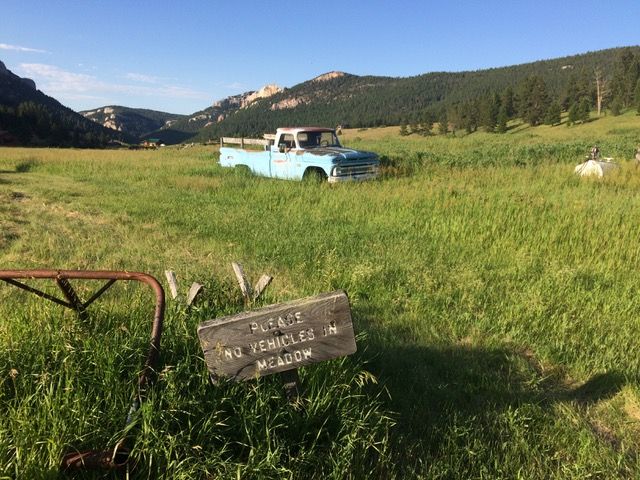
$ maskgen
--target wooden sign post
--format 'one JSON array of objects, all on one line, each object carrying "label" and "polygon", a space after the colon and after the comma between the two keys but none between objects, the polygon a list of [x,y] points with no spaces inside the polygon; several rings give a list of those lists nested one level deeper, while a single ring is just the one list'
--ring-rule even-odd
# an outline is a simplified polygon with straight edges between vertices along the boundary
[{"label": "wooden sign post", "polygon": [[249,311],[204,322],[198,328],[198,336],[204,353],[204,357],[213,380],[223,377],[239,380],[247,380],[266,375],[288,371],[303,366],[351,354],[357,350],[348,298],[344,291],[337,291],[295,301],[270,306],[254,311]]}]

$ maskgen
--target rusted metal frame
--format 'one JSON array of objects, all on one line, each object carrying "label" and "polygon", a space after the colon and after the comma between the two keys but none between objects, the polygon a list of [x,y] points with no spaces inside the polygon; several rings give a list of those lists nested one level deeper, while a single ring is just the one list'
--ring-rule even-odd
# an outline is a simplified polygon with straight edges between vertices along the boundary
[{"label": "rusted metal frame", "polygon": [[[73,309],[73,305],[68,302],[61,300],[58,298],[34,288],[10,278],[0,278],[0,279],[7,283],[34,294],[42,298],[46,299],[64,307],[68,308]],[[0,276],[2,273],[0,270]]]},{"label": "rusted metal frame", "polygon": [[110,279],[107,283],[92,295],[88,300],[83,303],[83,307],[86,309],[89,306],[103,294],[118,280]]},{"label": "rusted metal frame", "polygon": [[78,315],[81,320],[86,320],[86,309],[75,291],[67,279],[63,278],[56,278],[55,280],[58,286],[61,290],[66,298]]},{"label": "rusted metal frame", "polygon": [[[25,284],[11,278],[0,278],[0,280],[43,298],[64,307],[77,310],[76,306],[69,302],[60,299],[54,296]],[[117,280],[111,279],[102,287],[97,291],[86,301],[80,304],[81,309],[85,309],[89,306],[108,290]],[[70,284],[65,280],[66,284],[66,288],[70,288],[74,295],[77,298]],[[60,286],[59,282],[56,283]]]},{"label": "rusted metal frame", "polygon": [[[164,290],[158,281],[151,275],[135,272],[111,271],[37,270],[0,270],[0,279],[10,284],[58,304],[75,310],[80,314],[118,280],[137,281],[147,284],[154,290],[156,301],[149,349],[147,355],[144,366],[138,377],[138,391],[135,396],[126,418],[126,427],[130,424],[146,393],[146,387],[151,384],[152,375],[155,371],[160,349],[160,341],[164,317],[165,301]],[[61,467],[65,469],[72,468],[123,468],[127,463],[129,451],[126,445],[130,437],[125,437],[111,450],[100,451],[78,452],[67,455],[63,458]],[[86,303],[82,303],[69,283],[69,279],[92,280],[109,280]],[[16,279],[54,279],[70,302],[65,302],[53,296],[17,281]]]}]

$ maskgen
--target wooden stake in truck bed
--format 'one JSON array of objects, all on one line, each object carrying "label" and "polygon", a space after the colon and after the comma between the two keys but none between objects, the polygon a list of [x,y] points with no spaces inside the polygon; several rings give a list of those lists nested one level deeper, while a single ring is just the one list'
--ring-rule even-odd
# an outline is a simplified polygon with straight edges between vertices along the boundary
[{"label": "wooden stake in truck bed", "polygon": [[[279,128],[275,135],[265,135],[263,139],[221,138],[220,157],[219,162],[222,167],[246,167],[259,176],[298,180],[310,177],[334,182],[368,180],[378,177],[379,167],[379,157],[374,153],[355,150],[342,147],[334,130],[329,128],[311,127],[299,127],[295,128]],[[262,150],[255,150],[244,149],[248,145],[263,146]],[[240,148],[225,147],[225,144],[239,144]]]}]

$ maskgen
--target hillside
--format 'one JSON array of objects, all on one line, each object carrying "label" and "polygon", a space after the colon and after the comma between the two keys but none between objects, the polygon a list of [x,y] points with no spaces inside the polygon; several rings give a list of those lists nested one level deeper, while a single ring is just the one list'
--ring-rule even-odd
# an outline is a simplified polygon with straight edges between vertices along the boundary
[{"label": "hillside", "polygon": [[247,109],[256,102],[262,99],[267,99],[282,92],[282,89],[276,85],[267,85],[257,91],[250,91],[240,94],[231,96],[221,100],[217,101],[211,106],[177,120],[170,125],[150,134],[161,139],[166,143],[178,143],[197,136],[199,132],[212,126],[222,123],[231,115],[238,111]]},{"label": "hillside", "polygon": [[0,61],[0,145],[49,146],[61,146],[92,147],[105,145],[112,140],[124,141],[131,140],[129,136],[97,125],[38,90],[32,80],[16,76]]},{"label": "hillside", "polygon": [[611,80],[618,58],[626,52],[630,52],[637,57],[640,53],[640,47],[611,49],[513,66],[466,72],[437,72],[405,78],[358,76],[340,72],[333,72],[283,90],[267,98],[257,100],[248,108],[238,109],[219,122],[206,124],[194,139],[204,141],[224,135],[254,135],[273,130],[279,126],[308,124],[319,125],[346,125],[354,127],[365,127],[400,124],[406,122],[434,121],[443,109],[453,110],[459,105],[500,93],[510,87],[515,90],[527,77],[538,76],[544,80],[549,97],[565,103],[571,86],[579,85],[592,104],[595,87],[593,78],[596,68]]},{"label": "hillside", "polygon": [[184,117],[183,115],[174,114],[152,110],[132,108],[112,105],[79,112],[84,117],[107,128],[128,134],[139,139],[150,133],[160,129],[167,128]]},{"label": "hillside", "polygon": [[489,131],[504,131],[507,121],[519,118],[532,125],[558,123],[560,112],[574,110],[573,120],[582,121],[578,109],[586,115],[597,106],[596,79],[598,75],[607,95],[602,98],[604,107],[616,114],[640,103],[640,90],[637,83],[640,72],[640,46],[604,50],[511,66],[464,72],[436,72],[410,77],[359,76],[343,72],[330,72],[289,88],[268,85],[259,90],[230,96],[190,115],[180,115],[121,106],[106,106],[77,114],[36,89],[32,81],[18,77],[0,65],[0,142],[7,144],[64,146],[89,146],[102,145],[113,139],[135,142],[142,138],[158,138],[165,144],[214,141],[221,136],[257,136],[281,126],[302,125],[343,126],[361,128],[389,125],[409,125],[411,131],[431,132],[436,124],[444,127],[444,133],[461,129],[471,133],[482,127]]}]

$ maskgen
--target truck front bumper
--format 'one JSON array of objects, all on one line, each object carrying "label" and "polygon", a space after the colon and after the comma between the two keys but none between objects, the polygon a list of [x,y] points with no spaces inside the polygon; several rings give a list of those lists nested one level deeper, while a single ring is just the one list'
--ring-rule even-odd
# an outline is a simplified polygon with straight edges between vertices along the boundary
[{"label": "truck front bumper", "polygon": [[378,172],[374,173],[368,173],[348,175],[336,176],[332,176],[328,177],[328,183],[337,183],[355,181],[361,181],[372,180],[378,177]]},{"label": "truck front bumper", "polygon": [[331,175],[327,178],[330,183],[335,183],[353,181],[362,181],[375,179],[379,173],[379,165],[370,163],[352,163],[346,164],[338,165],[332,169]]}]

